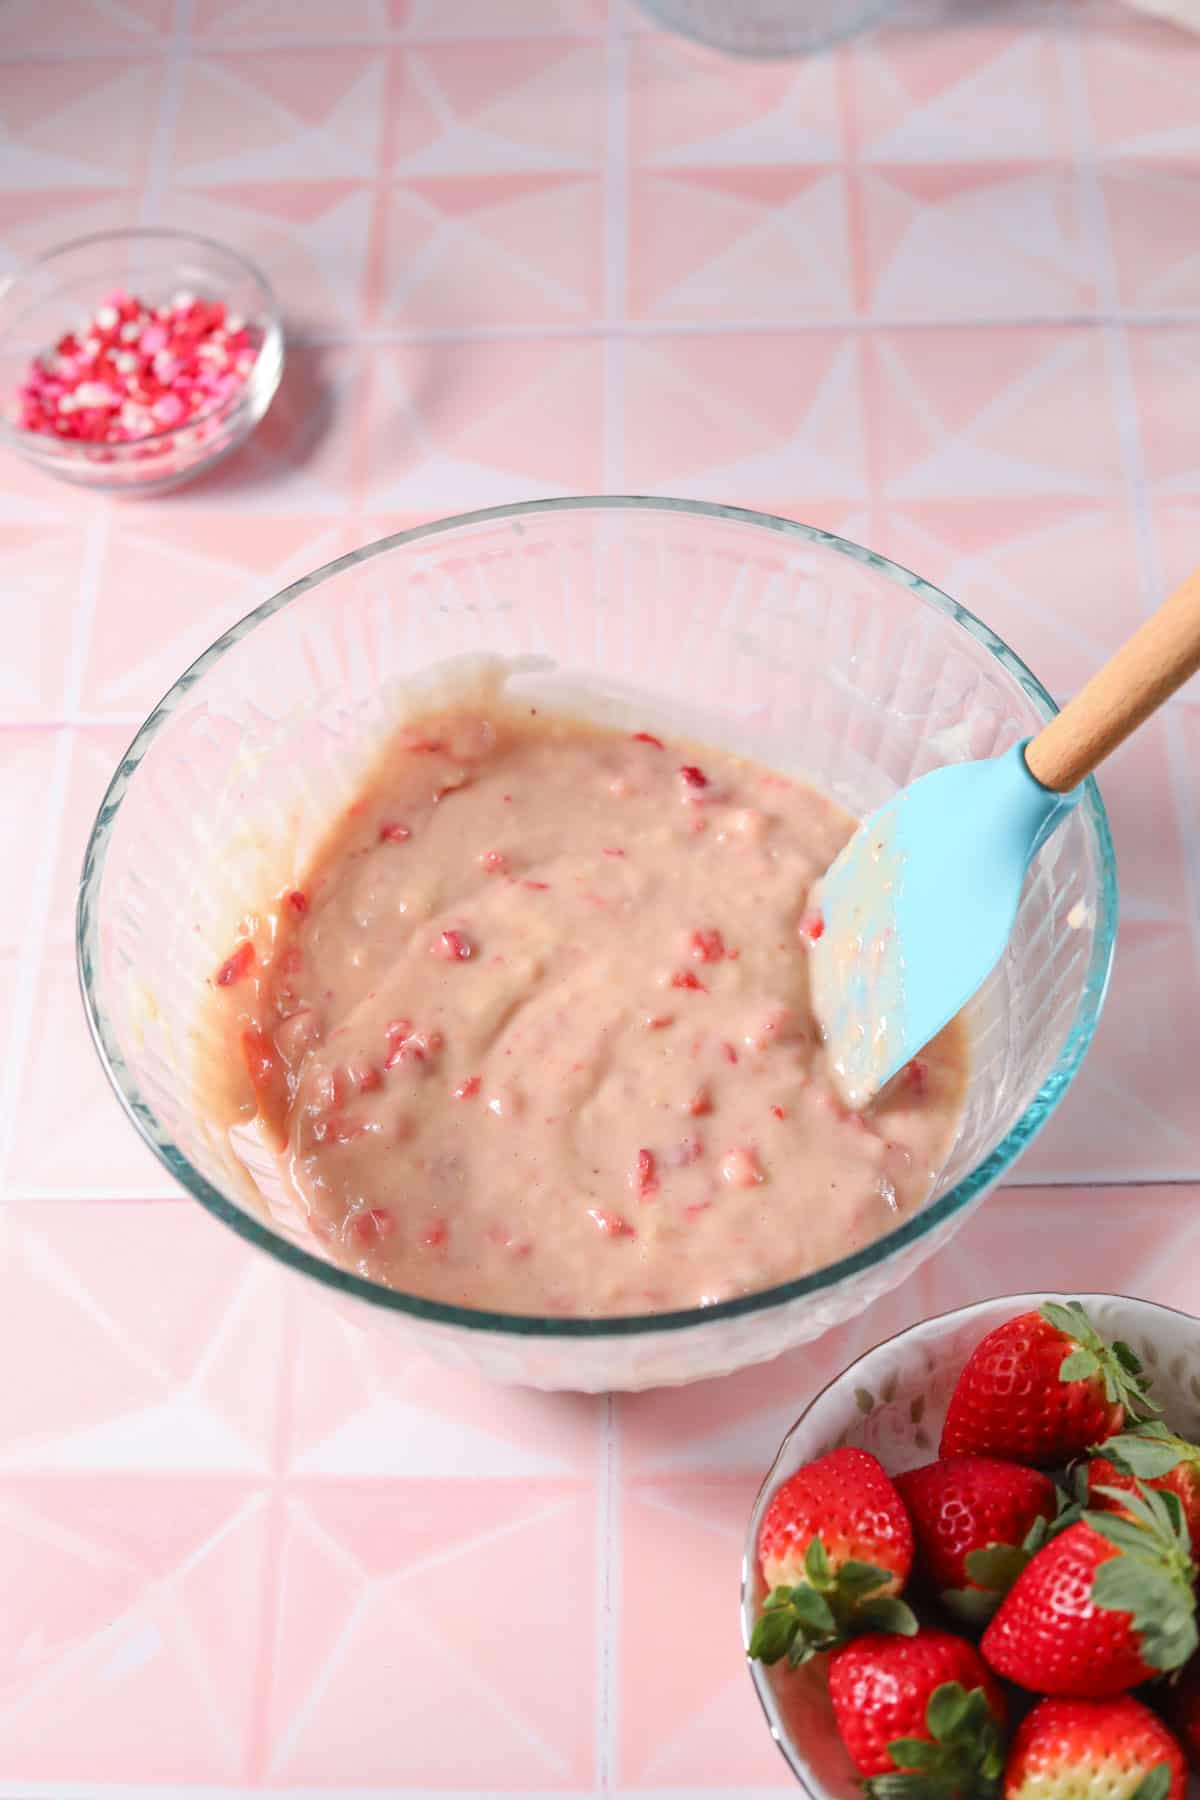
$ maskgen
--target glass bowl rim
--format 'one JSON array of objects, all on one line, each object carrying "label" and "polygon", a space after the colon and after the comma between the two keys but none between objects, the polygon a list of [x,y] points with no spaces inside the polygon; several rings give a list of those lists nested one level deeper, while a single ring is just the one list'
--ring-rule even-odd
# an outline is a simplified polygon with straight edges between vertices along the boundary
[{"label": "glass bowl rim", "polygon": [[[61,258],[96,245],[141,240],[189,244],[231,259],[261,292],[263,333],[252,364],[236,394],[183,422],[103,447],[113,453],[112,461],[128,460],[126,452],[151,446],[164,451],[204,421],[213,419],[227,406],[226,417],[233,417],[246,399],[255,378],[269,354],[283,360],[283,327],[279,304],[270,281],[257,264],[238,249],[206,235],[169,227],[120,227],[84,234],[49,248],[0,279],[0,304],[21,289],[38,269],[46,268]],[[21,454],[38,460],[87,461],[83,454],[92,444],[25,429],[15,425],[0,411],[0,441]]]},{"label": "glass bowl rim", "polygon": [[162,1129],[127,1066],[96,992],[99,899],[108,845],[126,788],[163,725],[210,668],[261,624],[305,594],[357,566],[399,548],[486,523],[571,512],[628,511],[701,517],[764,529],[784,538],[833,550],[908,589],[987,649],[1016,681],[1046,720],[1059,710],[1049,693],[1015,653],[976,616],[902,565],[829,532],[767,513],[709,502],[652,496],[593,495],[546,498],[469,511],[400,531],[353,549],[284,587],[226,630],[184,671],[143,722],[114,773],[98,808],[81,867],[76,919],[77,968],[89,1031],[105,1071],[128,1117],[167,1171],[209,1212],[259,1249],[332,1289],[382,1308],[430,1322],[520,1338],[603,1340],[685,1329],[757,1313],[824,1291],[877,1266],[955,1216],[997,1181],[1047,1121],[1065,1094],[1094,1035],[1111,970],[1117,919],[1116,857],[1103,802],[1092,778],[1087,780],[1079,808],[1095,836],[1099,853],[1097,927],[1084,986],[1068,1033],[1053,1068],[1001,1142],[955,1186],[865,1247],[805,1275],[731,1300],[666,1312],[579,1318],[500,1312],[445,1303],[385,1287],[325,1261],[282,1236],[229,1199],[195,1167]]},{"label": "glass bowl rim", "polygon": [[1195,1326],[1199,1321],[1179,1307],[1127,1293],[1051,1289],[1012,1292],[971,1300],[911,1322],[864,1348],[811,1393],[784,1433],[760,1483],[751,1506],[743,1541],[739,1609],[745,1660],[758,1703],[773,1741],[805,1794],[815,1800],[804,1774],[797,1768],[792,1753],[792,1740],[781,1733],[771,1716],[767,1695],[770,1679],[765,1665],[749,1657],[749,1602],[756,1586],[758,1529],[763,1512],[794,1437],[820,1402],[873,1356],[902,1342],[916,1332],[962,1320],[987,1308],[1012,1305],[1019,1313],[1036,1309],[1048,1301],[1078,1301],[1090,1313],[1096,1303],[1114,1301],[1182,1319]]}]

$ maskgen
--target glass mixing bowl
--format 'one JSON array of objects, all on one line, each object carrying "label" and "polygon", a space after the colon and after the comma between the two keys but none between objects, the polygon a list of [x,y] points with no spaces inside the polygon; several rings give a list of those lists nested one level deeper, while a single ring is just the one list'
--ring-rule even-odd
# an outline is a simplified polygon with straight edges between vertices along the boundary
[{"label": "glass mixing bowl", "polygon": [[642,0],[645,11],[657,24],[725,52],[753,57],[786,56],[817,52],[872,25],[890,11],[895,0]]},{"label": "glass mixing bowl", "polygon": [[946,1240],[1046,1121],[1069,1085],[1093,1035],[1109,972],[1116,920],[1115,866],[1105,812],[1094,785],[1036,862],[1007,955],[972,1006],[972,1072],[961,1134],[928,1204],[870,1246],[788,1284],[698,1310],[600,1319],[512,1315],[451,1306],[385,1288],[330,1264],[267,1176],[254,1188],[221,1127],[196,1102],[223,1050],[210,1010],[210,979],[245,910],[299,875],[330,820],[347,804],[394,723],[403,680],[463,654],[546,658],[593,696],[645,695],[638,719],[683,712],[697,732],[800,775],[860,814],[934,764],[989,755],[1034,732],[1055,709],[1047,691],[986,626],[917,577],[877,556],[815,529],[734,508],[663,499],[584,498],[515,505],[462,516],[383,539],[301,579],[232,627],[185,672],[138,732],[104,797],[84,860],[78,914],[78,958],[88,1019],[101,1059],[129,1116],[172,1175],[223,1223],[336,1298],[360,1323],[407,1331],[432,1353],[506,1381],[575,1390],[633,1389],[719,1375],[814,1338],[894,1286]]}]

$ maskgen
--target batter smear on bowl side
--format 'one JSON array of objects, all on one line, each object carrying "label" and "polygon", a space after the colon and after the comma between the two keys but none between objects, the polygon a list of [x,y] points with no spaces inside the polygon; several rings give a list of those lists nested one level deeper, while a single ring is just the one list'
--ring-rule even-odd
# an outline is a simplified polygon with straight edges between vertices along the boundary
[{"label": "batter smear on bowl side", "polygon": [[212,978],[238,1072],[237,1123],[258,1118],[286,1182],[331,1258],[377,1281],[425,1297],[504,1312],[584,1316],[667,1310],[717,1302],[789,1280],[866,1245],[922,1204],[954,1141],[966,1089],[966,1027],[956,1020],[863,1115],[846,1110],[834,1093],[809,1001],[806,940],[822,928],[805,897],[853,830],[852,818],[820,794],[740,756],[643,730],[630,732],[508,700],[436,710],[405,724],[348,812],[334,824],[303,882],[254,919]]}]

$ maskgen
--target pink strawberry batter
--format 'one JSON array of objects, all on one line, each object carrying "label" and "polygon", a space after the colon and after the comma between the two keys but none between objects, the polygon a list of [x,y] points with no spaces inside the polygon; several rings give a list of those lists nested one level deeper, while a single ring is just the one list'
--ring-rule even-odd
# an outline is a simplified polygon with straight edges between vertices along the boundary
[{"label": "pink strawberry batter", "polygon": [[215,978],[251,1077],[239,1116],[261,1115],[288,1181],[331,1257],[376,1280],[427,1297],[506,1312],[598,1315],[709,1304],[793,1278],[865,1245],[924,1200],[955,1136],[965,1088],[966,1034],[958,1021],[862,1116],[836,1099],[808,1000],[805,897],[851,831],[851,818],[816,792],[735,755],[507,704],[431,713],[399,734],[367,789],[331,833],[307,878],[230,956]]}]

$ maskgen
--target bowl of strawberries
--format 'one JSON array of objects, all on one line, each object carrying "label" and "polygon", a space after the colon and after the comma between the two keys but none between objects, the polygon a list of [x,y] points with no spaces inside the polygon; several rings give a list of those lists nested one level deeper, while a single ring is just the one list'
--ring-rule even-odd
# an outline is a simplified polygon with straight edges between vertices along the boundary
[{"label": "bowl of strawberries", "polygon": [[1200,1640],[1196,1613],[1200,1560],[1200,1321],[1153,1303],[1110,1295],[1020,1295],[979,1303],[918,1324],[862,1356],[816,1396],[785,1438],[752,1511],[743,1568],[743,1635],[753,1679],[771,1731],[795,1774],[815,1800],[975,1800],[1195,1800],[1200,1794]]}]

